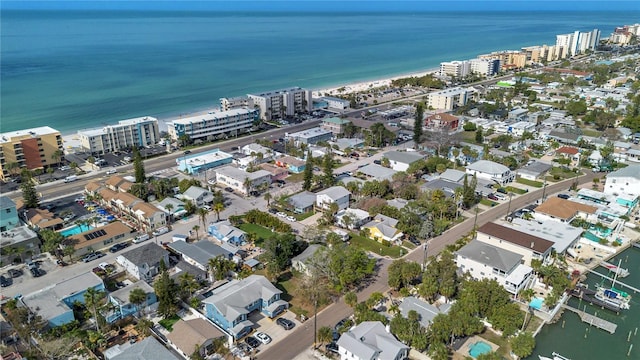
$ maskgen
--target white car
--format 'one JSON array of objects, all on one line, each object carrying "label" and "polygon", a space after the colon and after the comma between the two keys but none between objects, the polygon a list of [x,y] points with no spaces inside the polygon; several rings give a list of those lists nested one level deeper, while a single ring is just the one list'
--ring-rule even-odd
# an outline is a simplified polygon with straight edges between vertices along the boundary
[{"label": "white car", "polygon": [[254,335],[255,339],[256,338],[263,344],[269,344],[272,340],[270,336],[262,332],[259,332]]},{"label": "white car", "polygon": [[291,216],[287,216],[286,218],[287,220],[292,222],[296,222],[298,220],[295,217]]},{"label": "white car", "polygon": [[504,195],[500,193],[496,193],[498,192],[494,193],[494,196],[501,200],[504,200],[508,198]]},{"label": "white car", "polygon": [[276,215],[279,217],[284,218],[288,217],[287,216],[287,214],[282,212],[278,212]]},{"label": "white car", "polygon": [[111,169],[107,170],[105,174],[108,175],[114,174],[118,172],[117,171],[116,169]]}]

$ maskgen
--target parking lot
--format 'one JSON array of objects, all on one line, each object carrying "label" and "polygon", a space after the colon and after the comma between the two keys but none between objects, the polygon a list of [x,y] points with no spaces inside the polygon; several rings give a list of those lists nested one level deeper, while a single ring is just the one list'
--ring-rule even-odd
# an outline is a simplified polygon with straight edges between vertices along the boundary
[{"label": "parking lot", "polygon": [[[308,326],[310,322],[301,323],[295,318],[295,314],[286,310],[285,312],[278,317],[283,317],[294,322],[296,326],[290,330],[286,330],[281,326],[276,323],[276,318],[271,319],[259,312],[255,312],[249,315],[249,320],[255,324],[255,330],[251,335],[260,332],[264,333],[271,337],[272,341],[268,344],[262,344],[258,347],[258,351],[266,349],[272,346],[286,337],[295,329],[301,326]],[[313,329],[308,330],[313,332]],[[244,342],[242,339],[240,342]]]}]

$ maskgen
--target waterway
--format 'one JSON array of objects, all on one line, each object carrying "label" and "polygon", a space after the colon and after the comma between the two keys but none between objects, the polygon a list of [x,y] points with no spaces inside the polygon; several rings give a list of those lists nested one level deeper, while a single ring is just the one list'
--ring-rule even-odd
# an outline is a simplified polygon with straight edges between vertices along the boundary
[{"label": "waterway", "polygon": [[[568,305],[582,310],[618,325],[616,332],[611,334],[582,322],[577,314],[566,310],[557,323],[544,326],[536,338],[536,347],[533,354],[526,359],[537,360],[539,355],[549,357],[553,351],[573,360],[610,359],[640,359],[640,294],[624,288],[632,297],[630,310],[624,310],[619,314],[572,298]],[[618,280],[640,289],[640,248],[629,248],[609,261],[616,264],[622,259],[621,267],[626,268],[630,271],[630,275]],[[589,274],[586,282],[590,288],[602,282],[602,278],[594,274]],[[613,277],[606,269],[599,267],[594,271]],[[634,345],[628,357],[627,352],[632,344]],[[610,282],[605,281],[605,285],[610,285]],[[631,332],[630,341],[627,340]],[[618,284],[617,288],[622,288]]]}]

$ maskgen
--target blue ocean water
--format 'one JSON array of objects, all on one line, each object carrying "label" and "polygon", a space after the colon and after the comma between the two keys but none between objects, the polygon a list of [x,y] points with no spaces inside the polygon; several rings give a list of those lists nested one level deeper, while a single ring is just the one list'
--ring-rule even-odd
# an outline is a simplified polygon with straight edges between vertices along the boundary
[{"label": "blue ocean water", "polygon": [[300,86],[313,89],[385,77],[437,67],[440,61],[471,58],[481,53],[539,44],[554,44],[556,34],[600,28],[605,37],[617,26],[637,22],[639,12],[585,13],[551,12],[451,13],[321,13],[227,12],[79,11],[31,11],[3,10],[0,16],[1,88],[0,131],[7,131],[36,126],[49,125],[65,133],[84,128],[95,127],[133,117],[148,115],[163,118],[219,106],[219,98],[292,86]]}]

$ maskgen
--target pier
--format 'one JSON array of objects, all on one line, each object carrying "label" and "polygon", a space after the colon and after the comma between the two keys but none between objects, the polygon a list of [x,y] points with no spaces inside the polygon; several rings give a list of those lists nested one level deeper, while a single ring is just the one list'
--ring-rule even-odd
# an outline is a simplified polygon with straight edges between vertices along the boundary
[{"label": "pier", "polygon": [[[619,281],[616,281],[616,285],[620,285],[621,287],[625,287],[635,292],[635,293],[639,293],[640,291],[640,289],[634,287],[626,284]],[[594,271],[590,269],[587,269],[589,272],[597,275],[602,277],[603,278],[608,280],[613,281],[613,278],[607,276],[598,272]]]},{"label": "pier", "polygon": [[640,249],[640,243],[638,242],[633,242],[632,245],[634,247]]},{"label": "pier", "polygon": [[607,331],[612,334],[617,330],[617,324],[610,322],[592,315],[580,310],[567,305],[563,303],[562,307],[579,315],[580,319],[584,322],[603,330]]}]

